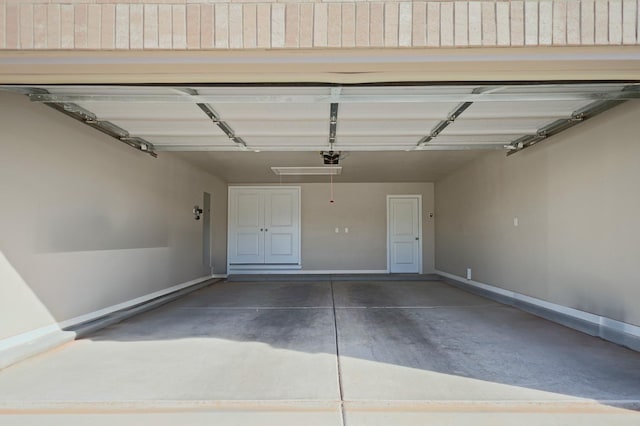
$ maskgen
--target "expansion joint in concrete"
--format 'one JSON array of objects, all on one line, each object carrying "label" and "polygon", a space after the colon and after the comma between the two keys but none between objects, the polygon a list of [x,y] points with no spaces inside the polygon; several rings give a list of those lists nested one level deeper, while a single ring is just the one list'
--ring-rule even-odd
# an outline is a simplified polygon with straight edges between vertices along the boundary
[{"label": "expansion joint in concrete", "polygon": [[335,340],[336,353],[337,373],[337,377],[340,399],[341,424],[344,426],[346,425],[345,411],[344,406],[344,395],[342,379],[342,375],[340,359],[340,354],[338,332],[335,298],[333,280],[330,283],[332,302],[333,320],[334,324]]}]

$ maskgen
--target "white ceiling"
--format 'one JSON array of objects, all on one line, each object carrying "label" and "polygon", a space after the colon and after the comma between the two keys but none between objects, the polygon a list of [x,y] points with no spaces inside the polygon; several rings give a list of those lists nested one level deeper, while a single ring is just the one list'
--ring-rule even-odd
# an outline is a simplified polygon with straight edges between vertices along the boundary
[{"label": "white ceiling", "polygon": [[[508,150],[508,145],[527,135],[536,135],[542,128],[561,119],[568,119],[598,100],[618,96],[628,84],[582,84],[507,85],[381,85],[345,86],[266,86],[262,85],[173,87],[169,86],[22,86],[25,93],[38,94],[32,100],[81,108],[95,116],[94,122],[109,122],[121,128],[127,135],[148,142],[155,152],[171,151],[230,182],[276,182],[280,179],[271,173],[270,166],[317,166],[323,163],[319,151],[330,150],[331,107],[337,108],[334,150],[348,153],[341,164],[344,168],[340,181],[433,181],[486,150]],[[213,122],[207,111],[217,117]]]}]

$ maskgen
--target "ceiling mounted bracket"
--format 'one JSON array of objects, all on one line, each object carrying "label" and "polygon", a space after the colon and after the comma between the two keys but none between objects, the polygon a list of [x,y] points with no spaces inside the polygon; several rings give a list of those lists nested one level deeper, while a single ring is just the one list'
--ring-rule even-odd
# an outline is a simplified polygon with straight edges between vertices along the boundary
[{"label": "ceiling mounted bracket", "polygon": [[[455,122],[473,103],[470,101],[465,101],[458,105],[447,117],[447,119],[443,120],[436,125],[428,135],[419,140],[416,146],[418,149],[436,138],[447,127]],[[483,95],[493,94],[503,89],[503,86],[483,86],[474,88],[471,92],[472,95]]]},{"label": "ceiling mounted bracket", "polygon": [[[140,137],[130,135],[127,131],[108,121],[99,120],[97,116],[92,112],[74,103],[46,103],[46,105],[82,123],[114,138],[132,147],[148,154],[155,158],[158,157],[153,144]],[[32,101],[34,97],[50,94],[47,90],[40,88],[25,88],[22,93],[26,94]]]},{"label": "ceiling mounted bracket", "polygon": [[[626,100],[606,100],[594,102],[572,113],[570,118],[557,120],[539,129],[535,135],[529,135],[521,137],[515,140],[508,145],[510,152],[507,153],[508,156],[521,151],[555,135],[591,118],[596,116],[616,106],[626,102]],[[635,91],[635,86],[629,86],[628,88]]]},{"label": "ceiling mounted bracket", "polygon": [[429,135],[425,136],[418,141],[416,148],[419,148],[435,139],[442,131],[450,125],[466,110],[472,105],[472,102],[464,102],[459,105],[448,115],[447,119],[440,121],[431,131]]},{"label": "ceiling mounted bracket", "polygon": [[[231,141],[239,145],[243,149],[247,149],[247,143],[241,138],[236,136],[234,131],[229,124],[222,120],[219,114],[207,103],[196,102],[196,104],[209,118],[212,122],[224,132]],[[193,97],[198,97],[200,96],[197,90],[189,88],[178,88],[177,91]]]},{"label": "ceiling mounted bracket", "polygon": [[329,136],[329,140],[330,150],[333,151],[334,149],[334,144],[336,143],[338,114],[340,96],[341,96],[342,87],[338,86],[339,87],[331,87],[331,96],[332,102],[330,105]]},{"label": "ceiling mounted bracket", "polygon": [[333,147],[336,141],[337,127],[338,114],[338,110],[339,104],[337,103],[332,103],[330,109],[330,119],[329,134],[329,138],[330,150],[333,150]]}]

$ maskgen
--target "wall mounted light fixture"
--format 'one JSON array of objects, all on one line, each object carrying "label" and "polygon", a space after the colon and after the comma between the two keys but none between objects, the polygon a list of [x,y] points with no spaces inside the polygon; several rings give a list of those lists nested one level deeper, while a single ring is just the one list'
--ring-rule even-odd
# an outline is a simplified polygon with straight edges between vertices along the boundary
[{"label": "wall mounted light fixture", "polygon": [[193,209],[193,212],[195,220],[199,220],[204,210],[197,205],[195,205]]}]

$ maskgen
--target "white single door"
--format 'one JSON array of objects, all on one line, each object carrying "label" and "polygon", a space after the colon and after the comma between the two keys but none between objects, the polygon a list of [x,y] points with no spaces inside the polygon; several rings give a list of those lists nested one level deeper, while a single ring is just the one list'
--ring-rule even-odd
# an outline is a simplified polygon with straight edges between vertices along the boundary
[{"label": "white single door", "polygon": [[229,221],[230,225],[229,263],[234,264],[247,264],[264,263],[265,259],[264,252],[264,197],[263,192],[256,190],[244,190],[240,189],[230,197]]},{"label": "white single door", "polygon": [[420,198],[417,196],[388,197],[388,245],[389,269],[391,273],[419,273],[421,261],[421,213]]},{"label": "white single door", "polygon": [[265,255],[265,263],[270,264],[298,264],[300,259],[299,252],[299,191],[295,189],[276,189],[265,192],[265,220],[264,233]]}]

